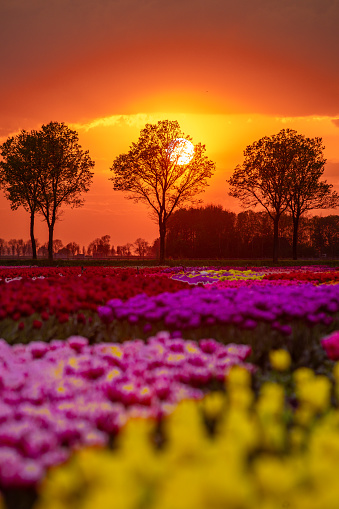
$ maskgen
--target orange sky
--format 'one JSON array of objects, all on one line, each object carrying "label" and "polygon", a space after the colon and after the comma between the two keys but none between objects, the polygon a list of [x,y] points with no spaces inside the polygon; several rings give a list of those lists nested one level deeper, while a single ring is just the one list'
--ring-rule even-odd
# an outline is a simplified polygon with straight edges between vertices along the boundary
[{"label": "orange sky", "polygon": [[[150,218],[147,208],[125,199],[123,193],[113,192],[109,168],[117,155],[127,150],[147,122],[154,123],[162,119],[177,119],[184,133],[192,136],[194,142],[204,143],[209,157],[216,162],[217,169],[208,189],[201,197],[205,203],[218,203],[231,210],[239,211],[239,203],[228,196],[225,181],[242,158],[244,147],[263,136],[275,134],[282,128],[292,128],[307,136],[323,137],[327,162],[324,176],[339,192],[339,72],[337,52],[339,45],[339,2],[334,0],[180,0],[41,0],[0,0],[0,44],[2,49],[0,91],[0,144],[21,129],[35,129],[51,121],[62,121],[78,131],[80,142],[96,163],[93,183],[81,209],[65,209],[62,220],[56,224],[55,237],[66,243],[74,240],[82,246],[99,236],[109,234],[114,245],[132,242],[139,236],[152,242],[157,235],[157,228]],[[29,216],[23,210],[11,211],[8,203],[1,192],[0,197],[0,238],[29,238]],[[37,218],[36,235],[41,243],[47,240],[47,225]]]}]

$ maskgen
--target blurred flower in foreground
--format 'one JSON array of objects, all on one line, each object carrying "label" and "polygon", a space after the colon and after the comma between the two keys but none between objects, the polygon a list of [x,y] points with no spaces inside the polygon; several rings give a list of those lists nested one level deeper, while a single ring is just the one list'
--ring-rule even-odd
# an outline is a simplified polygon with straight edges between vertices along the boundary
[{"label": "blurred flower in foreground", "polygon": [[326,352],[326,353],[331,360],[339,360],[339,331],[334,331],[333,333],[328,336],[324,337],[321,341],[321,343]]},{"label": "blurred flower in foreground", "polygon": [[271,350],[269,353],[269,358],[272,368],[278,371],[283,371],[288,370],[291,364],[291,358],[289,352],[283,349],[280,349],[276,350]]},{"label": "blurred flower in foreground", "polygon": [[[308,405],[312,392],[316,394],[316,405],[313,409],[316,422],[312,419],[301,423],[297,417],[285,418],[290,410],[283,385],[272,383],[263,384],[257,401],[251,390],[248,373],[237,367],[232,369],[224,392],[209,394],[204,401],[182,401],[176,409],[161,422],[161,430],[157,421],[136,419],[128,422],[119,437],[116,449],[112,451],[87,449],[79,452],[66,464],[51,471],[41,486],[39,500],[34,509],[73,509],[75,499],[77,509],[91,509],[97,507],[104,509],[209,509],[213,508],[242,509],[275,509],[284,507],[294,509],[334,509],[338,507],[339,489],[337,478],[339,458],[339,412],[334,409],[328,411],[328,384],[311,370],[300,370],[295,377],[299,396],[299,406]],[[231,396],[245,390],[253,395],[244,406],[242,400]],[[162,446],[153,438],[160,432],[163,436]]]}]

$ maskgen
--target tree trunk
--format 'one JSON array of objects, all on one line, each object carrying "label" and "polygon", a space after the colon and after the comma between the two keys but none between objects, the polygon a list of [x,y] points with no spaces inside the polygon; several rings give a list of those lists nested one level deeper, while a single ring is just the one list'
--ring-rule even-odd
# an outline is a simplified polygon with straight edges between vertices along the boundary
[{"label": "tree trunk", "polygon": [[33,259],[37,259],[36,246],[36,244],[34,234],[34,213],[31,209],[30,222],[30,236],[31,240],[32,252]]},{"label": "tree trunk", "polygon": [[49,230],[49,234],[48,247],[48,260],[51,261],[53,260],[53,238],[54,228],[54,224],[53,222],[48,226]]},{"label": "tree trunk", "polygon": [[276,216],[274,219],[274,236],[273,255],[273,262],[277,262],[278,261],[279,241],[279,227],[278,229],[279,223],[279,216]]},{"label": "tree trunk", "polygon": [[165,262],[165,245],[166,229],[166,225],[164,221],[159,220],[159,225],[160,245],[160,256],[159,260],[160,264]]},{"label": "tree trunk", "polygon": [[292,250],[293,256],[293,260],[297,260],[297,253],[298,235],[298,227],[299,219],[298,217],[294,217],[293,220],[293,246]]}]

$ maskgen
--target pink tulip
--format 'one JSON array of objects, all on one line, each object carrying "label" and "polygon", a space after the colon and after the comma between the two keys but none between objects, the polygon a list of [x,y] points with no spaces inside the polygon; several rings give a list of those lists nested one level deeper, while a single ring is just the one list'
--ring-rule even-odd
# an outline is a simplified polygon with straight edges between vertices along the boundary
[{"label": "pink tulip", "polygon": [[324,337],[321,341],[321,343],[326,352],[327,356],[332,360],[336,361],[339,360],[339,331],[334,331],[333,333],[326,337]]}]

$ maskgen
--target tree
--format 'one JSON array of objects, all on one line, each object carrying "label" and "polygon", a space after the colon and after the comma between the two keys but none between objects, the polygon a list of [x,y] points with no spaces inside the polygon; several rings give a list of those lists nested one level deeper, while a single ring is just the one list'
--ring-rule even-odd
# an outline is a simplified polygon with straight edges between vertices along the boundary
[{"label": "tree", "polygon": [[77,132],[69,129],[64,123],[52,122],[42,126],[40,131],[33,134],[37,137],[38,145],[36,156],[38,172],[39,193],[38,198],[38,206],[47,223],[49,231],[48,249],[49,259],[53,259],[53,235],[55,223],[60,216],[60,209],[63,204],[69,205],[73,208],[83,205],[84,200],[79,197],[82,192],[88,192],[94,174],[90,170],[95,164],[90,158],[88,151],[84,151],[79,144]]},{"label": "tree", "polygon": [[302,135],[298,135],[295,131],[291,131],[293,135],[296,146],[295,154],[291,168],[288,189],[288,206],[291,212],[293,223],[293,260],[297,259],[298,230],[300,218],[306,211],[314,209],[323,209],[334,208],[339,205],[339,195],[334,191],[332,191],[333,186],[325,181],[319,181],[323,173],[326,160],[323,155],[323,151],[322,138],[307,138]]},{"label": "tree", "polygon": [[139,257],[144,258],[147,253],[148,252],[150,247],[148,242],[145,239],[141,238],[137,238],[134,244],[135,253],[139,256]]},{"label": "tree", "polygon": [[38,199],[39,191],[38,178],[39,170],[36,165],[37,143],[37,138],[31,133],[22,130],[21,133],[13,137],[9,137],[0,147],[1,155],[3,159],[0,163],[0,185],[3,189],[6,197],[11,203],[11,209],[14,210],[21,206],[30,214],[30,235],[33,259],[37,259],[36,246],[36,242],[34,236],[34,225],[35,215],[38,210]]},{"label": "tree", "polygon": [[[229,181],[230,187],[229,195],[240,199],[244,207],[255,207],[258,203],[265,208],[274,224],[274,236],[273,261],[278,261],[279,220],[286,209],[292,206],[297,222],[302,212],[314,205],[314,196],[321,192],[322,185],[315,184],[310,187],[311,195],[308,190],[313,177],[304,186],[302,182],[303,177],[307,182],[306,176],[312,173],[313,169],[318,171],[323,164],[319,150],[312,148],[312,140],[308,141],[304,136],[298,135],[296,131],[289,129],[283,129],[277,134],[270,137],[264,137],[251,145],[247,146],[244,152],[244,162],[237,166]],[[309,206],[305,208],[306,202]]]},{"label": "tree", "polygon": [[113,180],[113,189],[128,192],[127,198],[146,203],[151,209],[152,217],[158,222],[160,238],[160,263],[164,262],[165,256],[165,242],[167,221],[175,209],[182,207],[186,203],[198,203],[197,194],[203,191],[215,168],[215,164],[205,156],[205,146],[199,143],[195,145],[191,160],[183,161],[181,154],[185,153],[184,140],[192,140],[183,134],[177,121],[162,120],[155,124],[147,124],[140,134],[139,140],[132,144],[128,153],[119,155],[114,161],[110,169],[114,174],[109,180]]},{"label": "tree", "polygon": [[88,254],[90,254],[93,256],[105,256],[105,257],[109,256],[111,251],[110,242],[110,235],[106,235],[99,238],[97,238],[89,244],[88,249]]},{"label": "tree", "polygon": [[46,257],[48,254],[48,242],[45,243],[38,248],[38,254],[44,256],[42,257]]},{"label": "tree", "polygon": [[10,247],[12,252],[12,256],[14,256],[17,248],[17,239],[10,239],[8,242],[9,247]]},{"label": "tree", "polygon": [[94,167],[94,162],[90,159],[88,151],[83,151],[78,142],[78,134],[67,127],[64,123],[52,122],[42,126],[40,131],[23,132],[15,137],[9,138],[1,147],[1,154],[4,160],[0,162],[0,186],[4,188],[6,197],[12,202],[11,208],[16,209],[21,205],[31,213],[31,238],[33,255],[36,259],[36,250],[33,230],[34,226],[34,216],[37,211],[43,215],[47,223],[49,231],[48,251],[49,259],[53,259],[53,235],[55,223],[60,216],[60,207],[64,204],[78,207],[82,205],[84,201],[80,199],[80,193],[88,191],[93,175],[89,170]]},{"label": "tree", "polygon": [[53,240],[53,245],[52,250],[53,248],[53,253],[58,253],[63,247],[63,243],[60,239],[57,239]]},{"label": "tree", "polygon": [[235,222],[236,214],[223,209],[222,205],[207,205],[203,207],[192,207],[185,209],[176,210],[172,215],[168,222],[167,247],[168,254],[173,258],[218,258],[234,256],[235,250]]},{"label": "tree", "polygon": [[274,226],[274,238],[273,261],[278,261],[278,249],[279,221],[282,214],[286,209],[288,205],[287,198],[287,187],[288,173],[293,155],[290,154],[288,148],[288,131],[282,130],[277,134],[270,137],[264,137],[245,148],[244,155],[245,159],[242,165],[238,165],[228,182],[230,186],[229,195],[237,198],[241,201],[243,206],[248,208],[252,206],[256,207],[258,203],[265,208],[273,222]]},{"label": "tree", "polygon": [[74,256],[78,253],[80,252],[80,247],[77,243],[73,242],[70,242],[65,246],[68,251]]},{"label": "tree", "polygon": [[71,251],[65,246],[66,247],[62,247],[57,253],[60,257],[60,255],[65,256],[67,256],[68,259],[71,254]]},{"label": "tree", "polygon": [[120,255],[124,257],[130,257],[131,255],[131,250],[133,246],[131,243],[126,243],[125,245],[121,246],[120,247]]},{"label": "tree", "polygon": [[4,239],[0,238],[0,256],[2,256],[6,251],[7,243]]},{"label": "tree", "polygon": [[319,256],[338,256],[339,252],[339,215],[330,215],[324,217],[314,216],[312,219],[312,227],[311,238],[313,247]]}]

